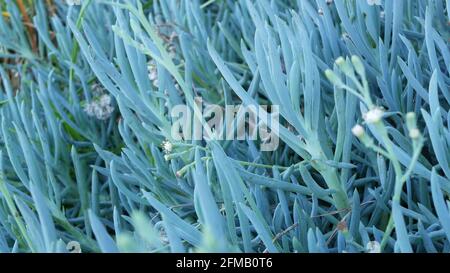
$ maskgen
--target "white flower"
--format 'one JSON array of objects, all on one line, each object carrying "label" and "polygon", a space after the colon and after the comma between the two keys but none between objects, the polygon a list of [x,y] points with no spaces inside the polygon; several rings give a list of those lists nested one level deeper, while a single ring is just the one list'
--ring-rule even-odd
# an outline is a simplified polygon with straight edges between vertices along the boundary
[{"label": "white flower", "polygon": [[379,122],[383,116],[384,113],[382,109],[377,107],[373,109],[364,114],[363,117],[366,122],[366,123],[370,124]]},{"label": "white flower", "polygon": [[357,124],[352,128],[352,131],[353,135],[354,135],[359,138],[363,136],[365,132],[364,128],[361,125]]},{"label": "white flower", "polygon": [[101,107],[105,107],[111,104],[111,97],[109,95],[105,94],[101,96],[99,100],[99,104]]},{"label": "white flower", "polygon": [[375,5],[381,5],[381,0],[367,0],[368,5],[372,6]]},{"label": "white flower", "polygon": [[71,6],[76,5],[81,5],[81,0],[66,0],[67,4]]},{"label": "white flower", "polygon": [[366,248],[367,252],[370,253],[381,253],[381,247],[379,242],[375,241],[371,241],[367,243]]},{"label": "white flower", "polygon": [[164,153],[168,154],[172,152],[173,148],[173,144],[171,143],[169,142],[171,141],[165,140],[167,141],[163,141],[162,145]]},{"label": "white flower", "polygon": [[95,84],[92,84],[91,88],[94,96],[100,96],[106,92],[104,88],[101,84],[97,83],[93,83]]},{"label": "white flower", "polygon": [[96,115],[97,119],[101,120],[105,120],[109,118],[113,112],[114,110],[114,108],[113,107],[108,105],[108,106],[100,108],[96,111]]},{"label": "white flower", "polygon": [[84,112],[89,116],[95,116],[95,109],[96,107],[94,103],[92,101],[91,103],[87,103],[84,107]]},{"label": "white flower", "polygon": [[108,94],[104,94],[99,97],[100,98],[95,98],[89,103],[88,103],[84,106],[84,110],[87,115],[93,117],[95,117],[100,120],[105,120],[109,118],[113,112],[114,108],[111,104],[111,98]]}]

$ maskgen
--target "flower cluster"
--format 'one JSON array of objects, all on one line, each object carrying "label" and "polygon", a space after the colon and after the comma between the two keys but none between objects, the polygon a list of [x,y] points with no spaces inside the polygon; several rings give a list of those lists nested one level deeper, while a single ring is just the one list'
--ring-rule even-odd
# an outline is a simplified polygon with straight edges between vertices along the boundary
[{"label": "flower cluster", "polygon": [[173,149],[173,145],[170,141],[166,140],[164,142],[163,140],[162,147],[165,154],[169,154],[171,153]]},{"label": "flower cluster", "polygon": [[94,94],[98,94],[97,95],[91,102],[85,104],[84,107],[84,111],[87,115],[91,117],[95,117],[100,120],[107,120],[111,115],[114,111],[114,107],[112,105],[112,100],[110,95],[99,93],[102,92],[97,89],[99,88],[93,88],[94,90]]}]

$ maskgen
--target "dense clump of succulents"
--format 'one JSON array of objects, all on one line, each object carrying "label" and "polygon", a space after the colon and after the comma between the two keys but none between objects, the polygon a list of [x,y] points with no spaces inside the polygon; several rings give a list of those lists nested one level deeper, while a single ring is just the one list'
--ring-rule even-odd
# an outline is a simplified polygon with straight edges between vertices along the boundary
[{"label": "dense clump of succulents", "polygon": [[[325,0],[239,0],[205,1],[195,0],[111,1],[33,1],[28,7],[21,1],[6,0],[1,4],[0,35],[0,252],[215,252],[450,252],[450,143],[449,138],[450,110],[450,1],[440,0],[387,1]],[[279,148],[273,151],[261,151],[261,140],[174,140],[171,133],[171,107],[187,104],[197,116],[200,112],[196,97],[201,97],[204,105],[280,105]]]}]

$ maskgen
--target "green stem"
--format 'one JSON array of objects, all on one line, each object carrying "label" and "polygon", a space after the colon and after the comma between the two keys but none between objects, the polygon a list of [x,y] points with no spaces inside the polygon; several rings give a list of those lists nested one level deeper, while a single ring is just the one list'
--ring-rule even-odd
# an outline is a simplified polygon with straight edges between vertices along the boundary
[{"label": "green stem", "polygon": [[[76,24],[77,29],[80,29],[84,18],[85,13],[87,9],[87,8],[92,1],[93,0],[88,0],[84,2],[82,7],[81,8],[80,13],[77,19]],[[73,45],[74,43],[71,53],[71,64],[75,64],[78,57],[79,49],[79,45],[76,40],[76,38],[73,38]],[[69,82],[72,83],[74,76],[74,70],[72,66],[69,71]]]},{"label": "green stem", "polygon": [[394,222],[392,214],[391,214],[389,218],[389,221],[384,234],[382,240],[380,244],[380,250],[382,253],[384,249],[394,228]]},{"label": "green stem", "polygon": [[327,185],[331,190],[336,191],[332,195],[334,201],[336,206],[337,210],[344,211],[349,208],[349,201],[344,187],[340,181],[335,169],[330,167],[325,168],[319,171],[323,177],[324,178]]},{"label": "green stem", "polygon": [[[413,145],[414,151],[411,161],[405,173],[402,172],[400,164],[395,155],[393,151],[393,145],[387,133],[387,130],[382,122],[377,122],[376,126],[379,131],[380,132],[388,154],[391,161],[394,167],[395,175],[395,182],[394,195],[392,201],[394,203],[400,203],[402,190],[404,184],[412,172],[420,154],[421,150],[423,146],[423,141],[421,138],[418,144]],[[395,223],[393,217],[392,211],[380,246],[382,252],[391,234],[394,229]]]},{"label": "green stem", "polygon": [[[311,158],[318,159],[311,161],[311,165],[319,172],[324,179],[329,189],[333,190],[334,192],[332,195],[334,202],[335,207],[336,205],[337,210],[345,210],[349,208],[349,202],[345,187],[341,182],[336,172],[336,169],[329,166],[320,162],[326,162],[327,158],[322,148],[321,143],[317,140],[319,139],[317,136],[308,143],[308,150],[311,155]],[[345,217],[342,214],[341,217]]]},{"label": "green stem", "polygon": [[413,170],[415,165],[417,162],[422,150],[423,144],[423,139],[421,138],[417,146],[415,145],[413,146],[416,146],[414,150],[416,150],[415,151],[408,167],[401,180],[403,184],[407,179],[411,174]]}]

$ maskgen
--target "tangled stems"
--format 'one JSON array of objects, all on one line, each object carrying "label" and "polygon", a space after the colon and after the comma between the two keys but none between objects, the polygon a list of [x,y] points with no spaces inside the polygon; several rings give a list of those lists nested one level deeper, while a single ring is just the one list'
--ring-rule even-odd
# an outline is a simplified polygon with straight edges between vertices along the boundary
[{"label": "tangled stems", "polygon": [[[395,221],[393,215],[395,210],[399,210],[400,208],[401,195],[404,184],[410,176],[419,156],[423,146],[423,140],[422,136],[413,134],[418,129],[414,128],[408,128],[410,132],[410,136],[413,141],[413,150],[414,152],[410,164],[407,169],[403,174],[399,163],[392,151],[392,146],[389,138],[387,135],[386,129],[383,123],[376,125],[382,133],[383,139],[387,144],[385,149],[388,149],[389,157],[390,160],[393,164],[396,176],[395,177],[395,182],[394,195],[392,199],[392,212],[381,243],[380,246],[381,251],[383,251],[394,228]],[[402,249],[402,251],[408,252],[412,252],[412,249]],[[408,119],[408,115],[415,120],[415,119],[410,112],[407,116],[407,120]],[[385,140],[386,139],[390,142],[386,142]]]},{"label": "tangled stems", "polygon": [[[375,105],[371,100],[369,88],[363,65],[358,56],[352,56],[351,62],[341,57],[336,60],[336,65],[345,75],[356,86],[357,90],[347,85],[332,70],[327,70],[325,73],[328,79],[337,87],[347,91],[359,98],[367,106],[367,112],[363,114],[363,118],[366,124],[373,126],[373,129],[379,134],[381,147],[376,145],[372,137],[368,136],[362,126],[358,124],[352,129],[353,134],[368,148],[385,157],[391,162],[394,169],[395,179],[394,194],[392,198],[392,211],[380,246],[381,252],[384,249],[393,230],[395,224],[399,230],[404,224],[403,218],[400,205],[402,190],[405,182],[409,178],[421,152],[423,145],[423,138],[416,126],[416,118],[414,113],[408,113],[406,116],[406,124],[409,132],[409,136],[412,140],[413,155],[407,169],[403,172],[401,165],[394,151],[394,144],[390,138],[386,127],[382,119],[384,114],[383,110]],[[406,245],[400,245],[401,252],[412,252],[411,246]],[[399,231],[396,236],[408,236]],[[362,82],[362,84],[356,77],[355,70]]]},{"label": "tangled stems", "polygon": [[[389,137],[385,126],[383,122],[380,121],[374,124],[377,131],[381,133],[381,137],[385,146],[387,155],[392,164],[394,168],[395,176],[395,180],[394,195],[392,199],[392,210],[380,247],[382,252],[394,228],[394,224],[396,224],[393,217],[394,213],[402,213],[399,211],[394,210],[400,210],[400,205],[401,195],[404,184],[409,177],[415,164],[417,161],[424,142],[420,136],[420,140],[413,139],[413,144],[414,154],[409,166],[405,173],[403,173],[401,166],[398,160],[393,151],[393,146],[392,142]],[[412,252],[412,249],[404,249],[401,251],[408,252]]]}]

